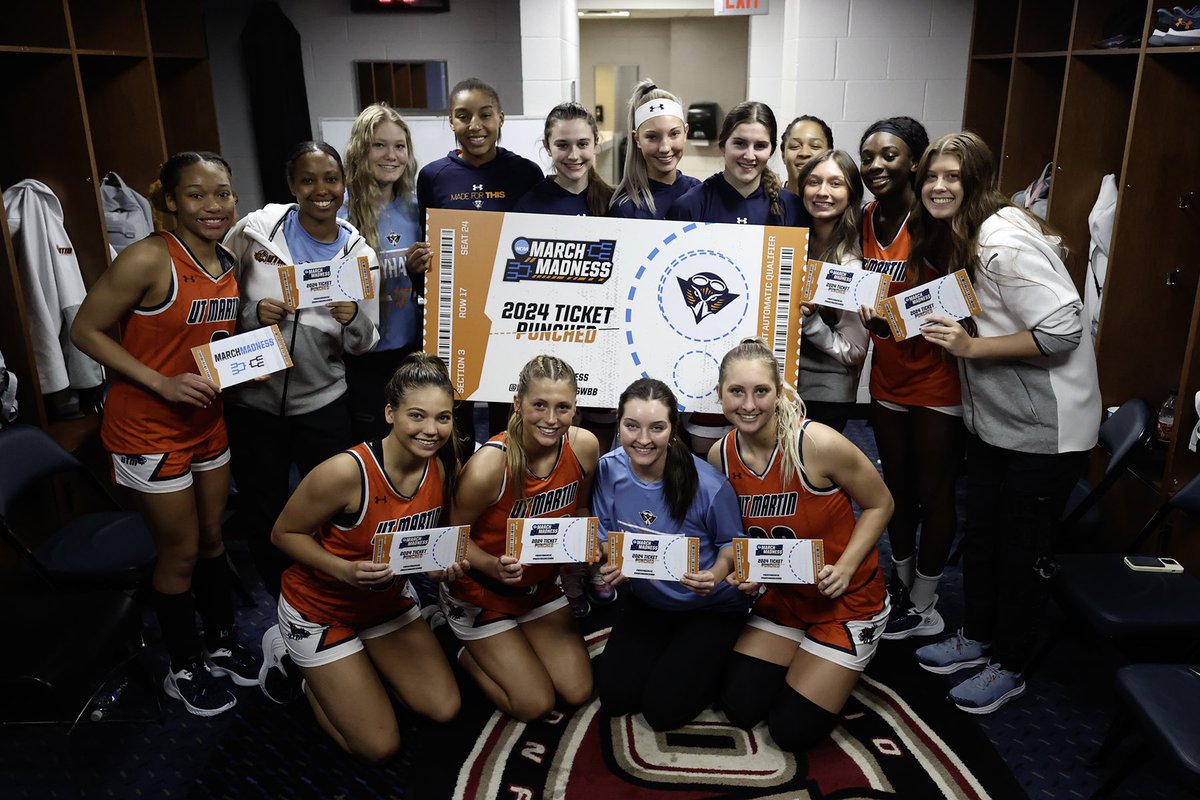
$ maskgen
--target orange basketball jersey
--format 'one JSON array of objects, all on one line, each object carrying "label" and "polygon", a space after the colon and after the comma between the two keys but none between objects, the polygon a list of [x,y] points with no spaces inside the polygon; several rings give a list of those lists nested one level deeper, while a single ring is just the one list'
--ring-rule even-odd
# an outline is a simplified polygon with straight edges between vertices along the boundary
[{"label": "orange basketball jersey", "polygon": [[[744,463],[738,451],[736,430],[725,436],[721,445],[723,470],[738,496],[746,536],[754,538],[823,539],[825,563],[836,563],[844,552],[856,524],[850,497],[837,484],[824,488],[814,488],[802,472],[786,483],[783,479],[780,447],[776,447],[765,471],[760,475]],[[825,598],[814,584],[772,586],[770,591],[779,593],[805,622],[814,623],[842,617],[844,612],[839,602]],[[849,595],[865,591],[881,603],[884,590],[876,549],[872,549],[850,580],[842,601]],[[803,437],[801,433],[801,462],[803,462]]]},{"label": "orange basketball jersey", "polygon": [[[493,556],[504,555],[508,518],[558,517],[573,516],[578,506],[578,496],[584,477],[584,472],[570,445],[569,435],[563,435],[559,453],[554,466],[546,477],[540,478],[526,470],[524,486],[525,498],[518,499],[512,486],[506,478],[498,500],[486,509],[472,526],[471,537],[479,547]],[[521,582],[503,587],[514,589],[532,586],[553,577],[558,565],[525,565]],[[506,450],[507,434],[499,434],[483,445]]]},{"label": "orange basketball jersey", "polygon": [[[944,355],[943,349],[917,336],[902,342],[873,335],[874,351],[870,380],[870,392],[873,399],[914,406],[948,406],[962,404],[958,370],[954,360]],[[878,201],[871,201],[864,210],[862,246],[864,268],[891,276],[889,294],[893,295],[938,277],[926,266],[921,264],[916,270],[908,270],[908,259],[911,249],[911,239],[905,222],[893,240],[885,246],[876,238],[872,218]]]},{"label": "orange basketball jersey", "polygon": [[[158,232],[166,242],[170,256],[171,282],[166,300],[154,307],[135,307],[121,325],[121,345],[138,360],[167,377],[198,371],[190,348],[232,335],[237,318],[239,293],[232,269],[234,257],[218,244],[217,251],[225,271],[217,278],[209,274],[183,243],[171,232]],[[224,425],[220,394],[206,409],[181,403],[170,403],[153,392],[116,375],[106,400],[101,434],[104,447],[112,453],[137,454],[161,453],[188,448],[208,439],[215,428]]]},{"label": "orange basketball jersey", "polygon": [[[384,471],[381,441],[359,444],[347,451],[358,463],[363,490],[358,512],[350,518],[331,520],[320,527],[315,534],[316,541],[327,551],[348,561],[371,561],[373,540],[374,534],[426,529],[438,526],[444,505],[443,485],[437,459],[430,459],[420,483],[412,496],[405,496],[396,489]],[[293,564],[282,575],[281,592],[288,602],[309,621],[326,624],[337,623],[356,629],[367,628],[398,616],[411,602],[404,594],[405,578],[399,577],[385,589],[377,591],[353,587],[326,573],[302,564]]]}]

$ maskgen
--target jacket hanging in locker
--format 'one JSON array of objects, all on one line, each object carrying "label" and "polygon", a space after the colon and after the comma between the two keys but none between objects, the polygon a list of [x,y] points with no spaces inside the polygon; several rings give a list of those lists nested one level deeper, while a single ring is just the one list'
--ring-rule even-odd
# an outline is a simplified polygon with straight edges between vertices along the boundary
[{"label": "jacket hanging in locker", "polygon": [[154,232],[152,211],[148,200],[127,185],[125,181],[115,172],[108,172],[101,181],[100,192],[110,246],[117,254],[130,244],[149,235]]},{"label": "jacket hanging in locker", "polygon": [[13,185],[2,194],[16,255],[26,309],[29,335],[34,352],[42,394],[49,394],[69,388],[85,389],[99,386],[104,380],[104,368],[76,348],[70,341],[70,328],[86,292],[75,251],[65,229],[62,204],[47,185],[28,178]]}]

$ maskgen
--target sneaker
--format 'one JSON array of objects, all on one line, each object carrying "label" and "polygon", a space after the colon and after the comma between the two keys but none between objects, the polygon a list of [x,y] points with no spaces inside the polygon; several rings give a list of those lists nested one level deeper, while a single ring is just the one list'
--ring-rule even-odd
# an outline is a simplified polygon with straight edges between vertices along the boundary
[{"label": "sneaker", "polygon": [[227,688],[216,681],[207,664],[197,657],[178,670],[169,669],[163,683],[164,692],[170,697],[182,701],[187,711],[195,716],[208,717],[215,716],[236,706],[236,697]]},{"label": "sneaker", "polygon": [[929,636],[941,633],[944,629],[944,620],[936,609],[937,595],[926,610],[916,610],[906,590],[899,601],[893,605],[882,638],[888,640],[897,640],[915,636]]},{"label": "sneaker", "polygon": [[204,650],[203,659],[214,677],[228,677],[238,686],[257,686],[260,667],[258,659],[246,646],[233,639],[229,639],[214,651]]},{"label": "sneaker", "polygon": [[263,661],[259,670],[257,683],[265,696],[273,702],[282,705],[293,702],[299,695],[298,673],[291,661],[281,632],[277,624],[265,630],[262,640]]},{"label": "sneaker", "polygon": [[1195,7],[1190,10],[1186,10],[1181,7],[1177,7],[1173,10],[1171,22],[1163,34],[1162,44],[1168,46],[1188,46],[1200,43],[1200,7]]},{"label": "sneaker", "polygon": [[592,565],[588,570],[588,581],[587,590],[591,600],[600,605],[606,605],[615,601],[617,597],[617,591],[616,587],[606,582],[597,569]]},{"label": "sneaker", "polygon": [[998,709],[1008,701],[1024,693],[1026,684],[1022,676],[1018,673],[1003,669],[994,662],[989,662],[980,672],[959,684],[950,691],[949,697],[959,709],[971,714],[988,714]]},{"label": "sneaker", "polygon": [[918,648],[915,652],[916,661],[923,669],[938,674],[949,674],[959,670],[987,663],[991,645],[966,638],[961,627],[954,635],[941,641]]}]

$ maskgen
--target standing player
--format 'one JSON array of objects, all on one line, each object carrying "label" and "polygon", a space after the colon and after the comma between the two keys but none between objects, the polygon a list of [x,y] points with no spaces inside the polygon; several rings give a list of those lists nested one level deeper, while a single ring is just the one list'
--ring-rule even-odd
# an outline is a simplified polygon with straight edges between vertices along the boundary
[{"label": "standing player", "polygon": [[[453,673],[420,610],[405,593],[405,579],[396,576],[388,565],[372,563],[373,538],[380,528],[398,532],[440,527],[455,478],[452,411],[453,391],[445,365],[434,356],[416,352],[405,359],[386,386],[385,416],[392,429],[384,439],[365,442],[319,465],[300,483],[273,528],[272,541],[296,562],[284,572],[277,615],[284,645],[305,679],[305,691],[319,724],[344,750],[374,762],[393,756],[401,744],[389,691],[416,712],[440,722],[451,720],[459,711],[460,697]],[[445,578],[458,579],[466,563],[450,565]]]},{"label": "standing player", "polygon": [[598,458],[598,445],[592,433],[572,426],[577,388],[574,369],[559,358],[540,354],[521,369],[506,432],[492,438],[466,463],[456,492],[451,522],[473,526],[467,557],[472,567],[466,578],[442,589],[443,606],[450,628],[464,645],[459,662],[497,707],[523,722],[536,719],[553,709],[556,694],[570,705],[580,705],[591,695],[593,685],[590,660],[563,593],[555,583],[556,570],[553,565],[523,565],[503,554],[509,518],[589,516],[591,487]]},{"label": "standing player", "polygon": [[[941,633],[945,623],[936,608],[936,590],[954,537],[957,521],[953,488],[965,445],[958,368],[942,350],[918,337],[901,342],[894,341],[884,320],[865,308],[862,315],[874,342],[870,381],[872,422],[885,480],[897,506],[888,527],[894,573],[888,589],[892,596],[892,614],[884,637],[890,640]],[[910,259],[911,240],[907,225],[916,196],[913,186],[916,166],[929,141],[920,122],[906,116],[880,120],[866,129],[860,144],[861,168],[864,184],[877,198],[864,208],[862,246],[865,269],[890,274],[892,295],[938,277],[927,265]]]},{"label": "standing player", "polygon": [[624,218],[663,219],[674,201],[701,182],[697,179],[683,174],[679,167],[687,136],[688,128],[682,103],[678,97],[647,79],[636,85],[630,100],[628,113],[633,145],[628,148],[623,176],[612,198],[611,215]]},{"label": "standing player", "polygon": [[[76,346],[117,374],[107,400],[100,436],[111,456],[114,482],[132,490],[155,542],[157,557],[152,580],[157,616],[171,662],[163,689],[195,715],[212,716],[234,707],[236,697],[213,678],[227,674],[238,685],[253,685],[258,667],[248,650],[234,639],[231,575],[220,531],[230,483],[229,450],[221,396],[215,384],[197,374],[190,348],[228,336],[235,329],[238,301],[233,256],[219,244],[237,216],[230,167],[220,155],[207,152],[183,152],[170,157],[161,167],[156,205],[176,218],[176,230],[150,236],[126,248],[89,291],[70,332]],[[194,622],[199,610],[206,631],[202,646]],[[120,324],[120,343],[107,333]]]},{"label": "standing player", "polygon": [[[742,502],[742,522],[751,538],[823,538],[825,561],[814,585],[772,585],[761,595],[735,648],[723,697],[723,708],[731,721],[747,729],[766,719],[773,738],[781,748],[800,753],[825,738],[834,727],[844,704],[876,650],[888,612],[888,599],[875,548],[893,507],[888,490],[871,462],[848,440],[827,426],[804,419],[804,404],[779,377],[774,354],[761,339],[746,339],[729,352],[720,365],[719,392],[724,412],[735,428],[709,454],[709,462],[725,472]],[[744,583],[738,588],[752,596],[763,590],[759,585]],[[863,509],[856,521],[851,502]],[[775,498],[783,502],[755,502]]]},{"label": "standing player", "polygon": [[[798,197],[782,188],[777,175],[768,168],[768,162],[775,150],[778,132],[775,116],[768,106],[760,102],[746,101],[734,107],[724,118],[718,141],[725,162],[724,171],[715,174],[677,200],[668,213],[668,219],[687,221],[784,226],[808,226],[811,222]],[[692,452],[704,458],[713,444],[731,429],[720,414],[693,414],[685,426],[690,436]]]},{"label": "standing player", "polygon": [[595,149],[599,136],[598,127],[592,115],[580,103],[568,102],[554,107],[547,116],[544,129],[543,144],[553,161],[554,175],[544,178],[518,200],[513,210],[518,212],[582,216],[606,216],[613,191],[594,169]]},{"label": "standing player", "polygon": [[[449,122],[459,148],[422,168],[417,178],[418,220],[423,232],[427,210],[433,208],[510,212],[518,200],[545,177],[537,164],[498,145],[505,117],[499,96],[493,87],[477,78],[468,78],[455,85],[450,94],[451,113]],[[476,450],[472,403],[461,403],[456,410],[456,425],[460,456],[464,461]],[[504,428],[508,413],[506,404],[492,403],[489,410],[489,431],[498,432]],[[431,238],[426,231],[423,238]]]}]

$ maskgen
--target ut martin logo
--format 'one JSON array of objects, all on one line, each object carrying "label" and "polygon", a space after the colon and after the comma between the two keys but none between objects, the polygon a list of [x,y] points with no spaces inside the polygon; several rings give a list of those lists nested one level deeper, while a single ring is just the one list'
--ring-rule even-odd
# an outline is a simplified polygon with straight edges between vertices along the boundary
[{"label": "ut martin logo", "polygon": [[605,284],[612,274],[616,240],[582,241],[517,237],[511,246],[514,257],[507,260],[503,279],[507,282],[518,282],[526,280],[596,284]]},{"label": "ut martin logo", "polygon": [[684,300],[693,313],[697,324],[706,317],[717,313],[729,305],[739,295],[728,291],[728,287],[723,278],[715,273],[709,272],[701,272],[689,279],[677,278]]},{"label": "ut martin logo", "polygon": [[639,515],[643,521],[647,525],[652,525],[657,518],[655,514],[648,510],[642,510]]},{"label": "ut martin logo", "polygon": [[389,244],[394,245],[398,244],[401,238],[400,234],[396,232],[390,232],[386,237]]}]

